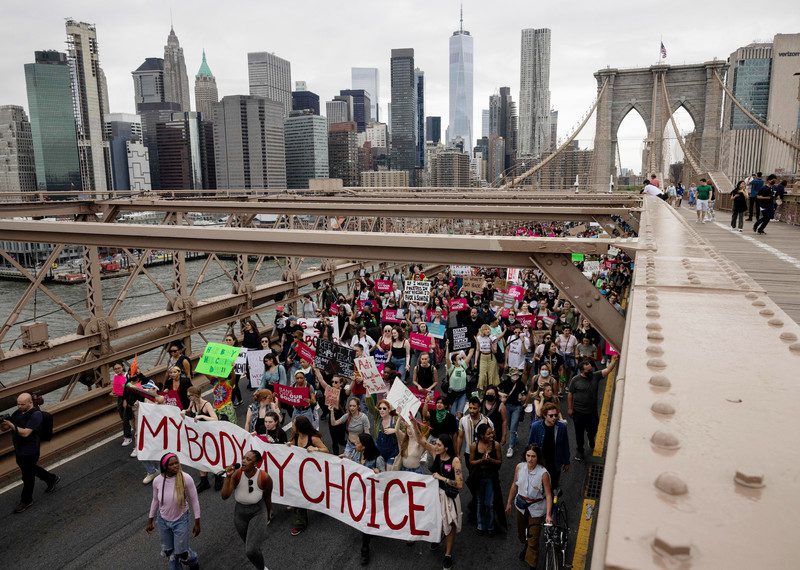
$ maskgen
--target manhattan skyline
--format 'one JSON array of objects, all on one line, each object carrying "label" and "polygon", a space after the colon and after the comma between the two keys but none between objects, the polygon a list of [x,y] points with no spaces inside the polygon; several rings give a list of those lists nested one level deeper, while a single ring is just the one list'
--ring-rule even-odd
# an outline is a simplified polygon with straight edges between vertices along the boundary
[{"label": "manhattan skyline", "polygon": [[[4,56],[0,62],[0,104],[17,104],[28,110],[23,65],[33,61],[33,51],[48,49],[65,50],[64,18],[94,23],[97,28],[102,67],[107,77],[111,112],[134,112],[132,73],[146,57],[161,57],[170,26],[169,7],[190,75],[200,67],[203,47],[213,65],[220,97],[248,93],[247,53],[265,50],[291,62],[293,80],[306,80],[309,89],[326,101],[350,86],[350,67],[378,67],[382,84],[379,115],[385,123],[389,98],[389,66],[391,49],[414,48],[415,65],[426,72],[425,115],[442,117],[443,124],[448,125],[448,40],[458,25],[460,2],[450,0],[433,4],[416,0],[393,2],[351,1],[342,10],[320,9],[320,4],[304,1],[281,5],[273,3],[260,5],[234,0],[223,5],[209,1],[165,3],[145,0],[135,5],[111,5],[92,0],[76,0],[67,5],[49,0],[41,3],[36,11],[24,4],[4,6],[5,21],[16,33],[0,40]],[[662,38],[668,53],[665,63],[678,64],[726,58],[733,50],[754,40],[769,40],[776,33],[791,33],[800,29],[800,15],[788,0],[776,0],[767,14],[752,15],[752,5],[741,0],[700,5],[682,0],[668,5],[653,2],[644,4],[625,0],[610,7],[581,2],[578,10],[575,5],[534,5],[520,1],[491,6],[476,2],[464,2],[464,26],[474,38],[473,140],[490,95],[508,85],[515,100],[519,99],[520,35],[523,28],[548,28],[552,30],[551,104],[559,113],[558,135],[562,138],[571,132],[594,98],[596,87],[593,72],[605,67],[644,67],[655,63]],[[578,138],[582,146],[590,143],[594,127],[591,121]],[[192,92],[192,109],[197,108]],[[633,166],[638,162],[633,151]]]}]

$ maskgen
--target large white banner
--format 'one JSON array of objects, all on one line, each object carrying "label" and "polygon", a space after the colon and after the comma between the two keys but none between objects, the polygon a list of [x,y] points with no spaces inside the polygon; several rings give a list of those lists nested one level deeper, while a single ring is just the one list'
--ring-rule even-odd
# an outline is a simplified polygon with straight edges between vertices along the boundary
[{"label": "large white banner", "polygon": [[365,533],[403,540],[422,540],[437,543],[441,537],[441,518],[438,484],[434,477],[406,472],[386,472],[377,474],[362,465],[327,453],[309,452],[300,447],[266,443],[230,422],[203,422],[181,416],[178,407],[142,402],[139,409],[136,442],[139,460],[158,460],[168,451],[178,454],[182,464],[211,472],[220,472],[227,466],[241,462],[243,455],[251,449],[261,451],[267,458],[262,466],[273,479],[273,503],[314,510],[333,517]]}]

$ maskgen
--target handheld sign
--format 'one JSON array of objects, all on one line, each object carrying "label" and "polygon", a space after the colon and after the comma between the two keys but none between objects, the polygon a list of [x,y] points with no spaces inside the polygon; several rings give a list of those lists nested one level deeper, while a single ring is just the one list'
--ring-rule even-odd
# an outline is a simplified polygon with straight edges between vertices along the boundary
[{"label": "handheld sign", "polygon": [[462,287],[463,291],[470,292],[478,293],[482,292],[484,285],[484,281],[485,281],[483,276],[462,276]]},{"label": "handheld sign", "polygon": [[[418,389],[415,386],[409,386],[409,390],[418,398],[421,404],[425,404],[426,392]],[[441,392],[437,391],[432,392],[430,400],[428,402],[427,406],[429,410],[435,409],[436,403],[436,399],[441,396]]]},{"label": "handheld sign", "polygon": [[239,355],[234,363],[233,369],[235,374],[240,375],[245,374],[246,370],[247,360],[247,356],[248,349],[242,347]]},{"label": "handheld sign", "polygon": [[304,407],[308,406],[309,392],[308,386],[302,387],[292,387],[279,384],[274,385],[276,396],[279,401],[288,405],[296,407]]},{"label": "handheld sign", "polygon": [[373,394],[381,392],[386,392],[388,389],[378,369],[374,358],[370,356],[355,358],[355,365],[359,372],[365,388],[368,394]]},{"label": "handheld sign", "polygon": [[445,335],[446,329],[446,325],[429,322],[428,321],[427,326],[430,336],[435,337],[433,338],[443,339]]},{"label": "handheld sign", "polygon": [[263,358],[272,351],[268,350],[249,350],[246,354],[250,388],[258,389],[260,386],[262,376],[265,370]]},{"label": "handheld sign", "polygon": [[296,351],[299,357],[313,364],[315,357],[315,351],[309,346],[302,342],[298,342],[296,346]]},{"label": "handheld sign", "polygon": [[414,349],[424,351],[429,351],[431,347],[431,337],[427,335],[418,333],[411,332],[409,340],[411,349]]},{"label": "handheld sign", "polygon": [[240,347],[236,347],[218,343],[208,343],[195,369],[195,373],[210,376],[222,378],[226,378],[230,375],[236,360],[241,350]]},{"label": "handheld sign", "polygon": [[389,323],[398,323],[402,322],[400,316],[402,315],[398,315],[399,309],[384,309],[381,314],[381,321]]},{"label": "handheld sign", "polygon": [[428,303],[430,299],[431,281],[410,280],[406,282],[405,291],[405,297],[406,301],[417,303]]},{"label": "handheld sign", "polygon": [[325,388],[325,403],[326,407],[335,407],[338,405],[341,391],[341,389],[332,387]]},{"label": "handheld sign", "polygon": [[329,314],[335,316],[339,314],[339,305],[335,303],[332,303],[329,308]]},{"label": "handheld sign", "polygon": [[384,293],[391,292],[393,288],[393,282],[390,280],[379,280],[374,280],[375,289],[377,292]]},{"label": "handheld sign", "polygon": [[471,266],[460,266],[456,265],[454,266],[450,266],[453,275],[458,276],[467,276],[471,275],[472,271]]},{"label": "handheld sign", "polygon": [[413,418],[419,410],[421,406],[420,401],[415,394],[411,392],[407,386],[400,380],[396,378],[386,398],[389,403],[394,407],[398,414],[408,422],[413,421]]},{"label": "handheld sign", "polygon": [[451,299],[450,304],[450,310],[457,312],[464,311],[468,309],[468,304],[466,298],[454,298],[456,299]]},{"label": "handheld sign", "polygon": [[525,291],[523,287],[516,285],[509,286],[508,295],[512,297],[515,301],[522,301],[524,297]]},{"label": "handheld sign", "polygon": [[584,260],[585,256],[584,254],[580,253],[572,253],[571,256],[571,260],[574,262],[580,262]]},{"label": "handheld sign", "polygon": [[315,366],[321,370],[331,374],[335,374],[349,378],[353,378],[354,366],[355,350],[348,347],[336,344],[324,339],[320,339],[314,361]]},{"label": "handheld sign", "polygon": [[471,343],[468,337],[468,329],[466,326],[452,329],[452,343],[450,348],[454,351],[467,350],[471,347]]}]

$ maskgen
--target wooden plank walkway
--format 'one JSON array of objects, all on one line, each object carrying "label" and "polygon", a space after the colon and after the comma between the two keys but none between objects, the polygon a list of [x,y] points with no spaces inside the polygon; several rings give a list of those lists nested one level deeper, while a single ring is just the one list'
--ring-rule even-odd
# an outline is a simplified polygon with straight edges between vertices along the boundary
[{"label": "wooden plank walkway", "polygon": [[744,221],[744,233],[732,232],[730,226],[730,212],[719,210],[716,214],[716,222],[707,222],[703,224],[695,224],[696,215],[694,210],[690,210],[684,205],[679,211],[698,233],[710,242],[720,253],[736,264],[763,288],[772,300],[784,310],[796,323],[800,324],[800,227],[772,221],[767,226],[765,235],[757,235],[753,230],[753,222]]}]

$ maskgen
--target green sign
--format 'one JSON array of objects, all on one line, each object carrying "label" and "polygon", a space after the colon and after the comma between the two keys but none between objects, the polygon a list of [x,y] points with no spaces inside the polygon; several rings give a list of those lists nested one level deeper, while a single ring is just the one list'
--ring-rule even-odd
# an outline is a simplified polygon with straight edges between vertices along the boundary
[{"label": "green sign", "polygon": [[234,363],[240,353],[241,348],[218,343],[208,343],[195,369],[195,373],[210,376],[222,378],[226,378],[231,374]]},{"label": "green sign", "polygon": [[574,262],[580,262],[584,261],[585,255],[580,253],[572,253],[571,256],[571,260]]}]

